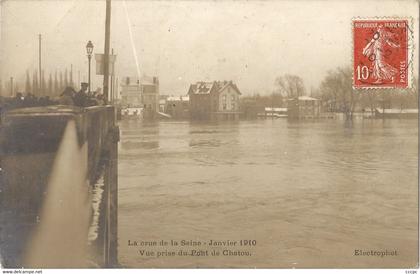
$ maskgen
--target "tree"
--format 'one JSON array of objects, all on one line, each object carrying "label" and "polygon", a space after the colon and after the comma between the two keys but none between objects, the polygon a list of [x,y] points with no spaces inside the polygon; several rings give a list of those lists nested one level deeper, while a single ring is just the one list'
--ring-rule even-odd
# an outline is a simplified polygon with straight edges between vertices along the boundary
[{"label": "tree", "polygon": [[69,74],[70,81],[69,79],[70,83],[69,82],[70,86],[74,88],[73,73],[73,68],[71,65],[70,76]]},{"label": "tree", "polygon": [[383,97],[383,94],[381,94],[381,91],[377,89],[367,89],[362,92],[360,98],[360,102],[362,106],[363,109],[368,108],[373,116],[374,110],[378,105],[381,97]]},{"label": "tree", "polygon": [[69,84],[68,79],[68,71],[66,67],[64,75],[64,87],[68,87]]},{"label": "tree", "polygon": [[30,77],[29,72],[29,70],[26,71],[26,76],[25,91],[26,93],[30,93],[32,89]]},{"label": "tree", "polygon": [[414,108],[418,108],[418,100],[419,96],[418,91],[418,78],[414,78],[413,83],[413,85],[412,89],[408,90],[408,92],[410,99],[410,103],[411,103],[410,107]]},{"label": "tree", "polygon": [[305,89],[303,81],[301,77],[294,75],[286,74],[284,75],[276,78],[275,82],[276,90],[279,93],[283,96],[288,98],[292,98],[304,95],[305,91]]},{"label": "tree", "polygon": [[38,74],[36,69],[33,74],[32,83],[32,94],[36,95],[40,95],[38,93]]},{"label": "tree", "polygon": [[320,90],[322,99],[327,105],[330,111],[336,111],[343,112],[346,116],[347,119],[352,119],[354,110],[357,103],[361,92],[357,90],[353,90],[352,85],[352,71],[351,67],[339,68],[329,71],[327,75],[320,85]]},{"label": "tree", "polygon": [[56,69],[55,73],[54,82],[54,94],[56,97],[59,93],[59,85],[57,71]]},{"label": "tree", "polygon": [[52,75],[50,72],[48,82],[48,95],[52,97],[54,97],[55,94],[53,92],[53,84]]},{"label": "tree", "polygon": [[44,72],[42,69],[41,75],[40,92],[41,95],[46,96],[47,94],[47,88],[45,76]]},{"label": "tree", "polygon": [[61,70],[60,72],[60,77],[59,88],[59,92],[63,90],[64,89],[63,74]]}]

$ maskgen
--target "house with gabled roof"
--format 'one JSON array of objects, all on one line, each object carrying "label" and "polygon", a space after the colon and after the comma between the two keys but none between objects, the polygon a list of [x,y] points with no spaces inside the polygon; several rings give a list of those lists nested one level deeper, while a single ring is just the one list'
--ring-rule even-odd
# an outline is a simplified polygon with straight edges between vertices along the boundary
[{"label": "house with gabled roof", "polygon": [[320,117],[321,109],[320,100],[312,97],[306,96],[300,96],[298,97],[292,98],[288,100],[287,114],[289,119],[312,119]]},{"label": "house with gabled roof", "polygon": [[190,87],[188,91],[190,107],[190,118],[197,120],[239,120],[239,98],[241,93],[237,86],[231,81],[214,81],[212,82],[199,82],[190,85]]}]

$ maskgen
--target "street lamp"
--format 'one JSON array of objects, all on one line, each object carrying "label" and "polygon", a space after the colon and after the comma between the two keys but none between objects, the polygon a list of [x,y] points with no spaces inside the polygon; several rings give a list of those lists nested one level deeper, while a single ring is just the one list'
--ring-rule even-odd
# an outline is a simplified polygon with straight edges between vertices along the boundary
[{"label": "street lamp", "polygon": [[91,91],[91,59],[94,45],[93,47],[93,45],[91,41],[89,40],[86,46],[88,61],[88,88],[89,94]]}]

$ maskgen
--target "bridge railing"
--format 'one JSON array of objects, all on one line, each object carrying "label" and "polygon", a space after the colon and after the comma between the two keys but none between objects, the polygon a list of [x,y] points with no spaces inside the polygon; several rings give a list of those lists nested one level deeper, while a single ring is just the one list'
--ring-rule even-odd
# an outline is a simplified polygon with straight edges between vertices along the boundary
[{"label": "bridge railing", "polygon": [[[18,109],[11,111],[3,116],[0,131],[0,204],[0,248],[4,266],[15,267],[25,266],[24,254],[34,231],[38,226],[41,210],[48,195],[48,184],[57,155],[68,121],[74,121],[76,126],[76,136],[79,147],[87,145],[87,170],[86,179],[89,180],[92,204],[89,210],[91,224],[86,234],[86,243],[90,245],[91,256],[86,260],[91,260],[94,265],[105,266],[112,266],[117,264],[117,156],[118,128],[115,121],[115,109],[111,106],[98,106],[86,108],[81,108],[65,106],[50,106]],[[94,236],[89,235],[91,231],[95,231]]]}]

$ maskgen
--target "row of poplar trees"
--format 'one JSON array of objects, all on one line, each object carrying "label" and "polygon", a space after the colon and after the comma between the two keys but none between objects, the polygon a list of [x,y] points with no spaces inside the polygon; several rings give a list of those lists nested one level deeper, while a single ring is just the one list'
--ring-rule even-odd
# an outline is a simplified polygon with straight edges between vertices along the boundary
[{"label": "row of poplar trees", "polygon": [[48,79],[46,79],[44,71],[41,72],[41,83],[38,82],[40,78],[37,69],[32,73],[32,78],[28,69],[26,75],[26,79],[25,84],[24,93],[28,94],[30,93],[38,97],[44,97],[48,96],[52,98],[60,96],[64,89],[69,86],[75,88],[72,72],[66,69],[64,72],[60,71],[59,72],[55,71],[55,74],[49,73]]}]

